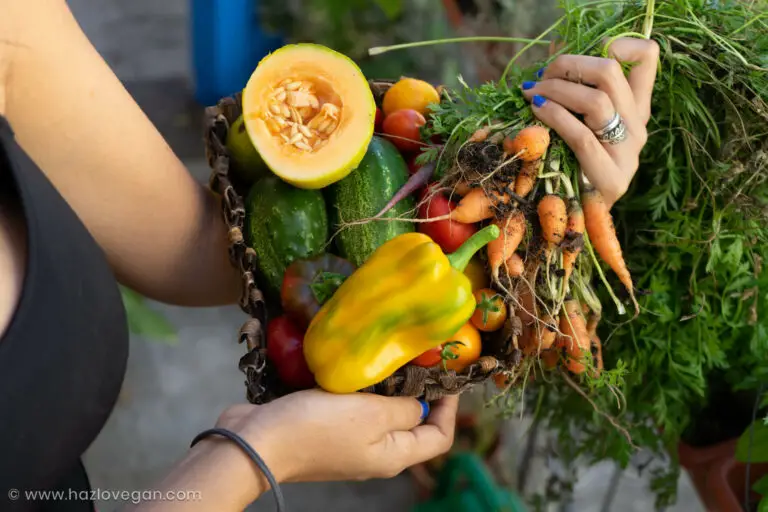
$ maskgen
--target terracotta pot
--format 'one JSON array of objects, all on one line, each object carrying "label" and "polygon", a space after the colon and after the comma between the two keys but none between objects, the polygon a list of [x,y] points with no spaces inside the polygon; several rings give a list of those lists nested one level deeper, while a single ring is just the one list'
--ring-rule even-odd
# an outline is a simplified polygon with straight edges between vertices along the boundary
[{"label": "terracotta pot", "polygon": [[[712,512],[732,512],[745,510],[744,506],[746,475],[746,464],[738,461],[731,455],[720,459],[710,468],[707,480],[707,486],[713,498],[714,507]],[[768,473],[768,463],[753,464],[750,466],[749,485],[750,489],[760,478]],[[754,504],[758,502],[760,497],[756,492],[750,492],[750,502]],[[756,510],[756,507],[751,509]]]},{"label": "terracotta pot", "polygon": [[713,491],[708,484],[709,477],[714,467],[733,456],[737,440],[735,438],[716,444],[703,447],[694,447],[682,442],[678,443],[678,454],[681,466],[687,471],[700,498],[708,511],[713,512],[717,510],[716,500]]}]

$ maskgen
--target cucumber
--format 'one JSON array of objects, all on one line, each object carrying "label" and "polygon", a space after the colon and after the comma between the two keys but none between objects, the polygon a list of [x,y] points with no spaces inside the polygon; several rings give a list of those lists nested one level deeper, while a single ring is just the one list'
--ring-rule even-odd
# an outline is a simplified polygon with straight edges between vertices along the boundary
[{"label": "cucumber", "polygon": [[251,188],[245,201],[246,216],[244,222],[246,242],[257,252],[257,270],[260,275],[256,278],[266,294],[273,298],[278,297],[286,268],[295,260],[319,255],[324,253],[329,236],[328,217],[324,198],[320,190],[299,189],[283,181],[274,174],[260,178]]},{"label": "cucumber", "polygon": [[[407,164],[392,142],[375,135],[369,144],[367,151],[359,166],[346,177],[326,188],[331,221],[334,233],[338,230],[342,221],[347,222],[373,217],[385,206],[392,197],[406,182],[409,176]],[[415,231],[415,223],[404,221],[376,220],[368,223],[346,227],[334,238],[338,255],[350,261],[357,267],[361,266],[379,246],[398,235]],[[411,218],[415,216],[415,200],[409,196],[385,214],[382,218]]]}]

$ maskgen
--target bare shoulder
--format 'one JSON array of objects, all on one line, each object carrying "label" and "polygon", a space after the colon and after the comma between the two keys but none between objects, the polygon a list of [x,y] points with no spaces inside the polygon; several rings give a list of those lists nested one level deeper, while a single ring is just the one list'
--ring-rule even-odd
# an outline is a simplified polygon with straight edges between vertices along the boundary
[{"label": "bare shoulder", "polygon": [[26,229],[23,220],[16,210],[10,208],[8,200],[2,199],[0,203],[0,283],[3,283],[0,287],[0,341],[11,320],[22,291],[26,262]]}]

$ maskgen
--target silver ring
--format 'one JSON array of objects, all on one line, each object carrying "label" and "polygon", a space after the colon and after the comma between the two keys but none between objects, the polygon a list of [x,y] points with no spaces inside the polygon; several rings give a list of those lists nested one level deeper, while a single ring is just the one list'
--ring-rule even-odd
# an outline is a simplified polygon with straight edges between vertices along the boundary
[{"label": "silver ring", "polygon": [[616,112],[613,117],[602,129],[594,131],[595,134],[600,142],[614,145],[624,141],[627,137],[626,125],[618,112]]}]

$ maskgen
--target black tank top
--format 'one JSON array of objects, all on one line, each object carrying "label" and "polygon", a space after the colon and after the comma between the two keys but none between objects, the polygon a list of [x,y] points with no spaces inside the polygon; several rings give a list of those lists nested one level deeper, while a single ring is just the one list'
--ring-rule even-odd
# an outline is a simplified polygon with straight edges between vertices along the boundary
[{"label": "black tank top", "polygon": [[[10,325],[0,340],[0,510],[92,511],[94,506],[86,500],[89,486],[80,458],[104,425],[116,401],[123,380],[128,354],[128,334],[125,313],[115,278],[102,251],[77,216],[41,171],[15,142],[12,131],[4,118],[0,115],[0,200],[16,202],[27,226],[27,260],[22,293]],[[51,490],[62,492],[64,498],[46,502],[25,500],[25,491]],[[19,491],[20,498],[12,502],[11,488]],[[1,287],[6,277],[0,276]]]}]

